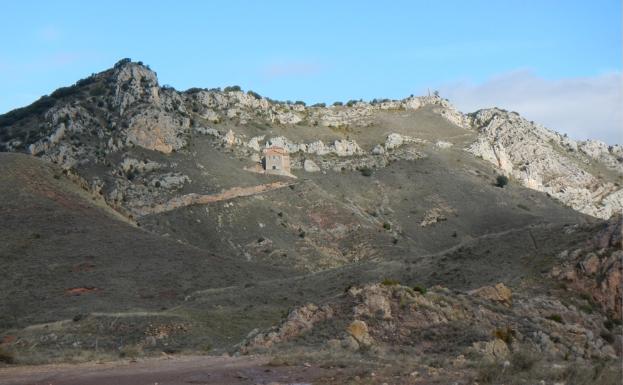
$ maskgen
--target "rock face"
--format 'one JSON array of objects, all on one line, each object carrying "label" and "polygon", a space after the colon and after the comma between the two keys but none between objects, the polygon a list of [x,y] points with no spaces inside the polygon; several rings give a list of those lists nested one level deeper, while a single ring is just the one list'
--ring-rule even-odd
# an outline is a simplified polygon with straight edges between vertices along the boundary
[{"label": "rock face", "polygon": [[505,305],[510,307],[512,304],[512,294],[511,290],[502,283],[499,283],[494,286],[487,286],[471,291],[470,294],[476,296],[492,301],[501,303]]},{"label": "rock face", "polygon": [[346,330],[350,336],[354,339],[359,346],[371,346],[374,342],[372,338],[369,334],[369,331],[367,325],[364,321],[358,320],[354,320],[347,328]]},{"label": "rock face", "polygon": [[422,144],[427,142],[423,140],[416,138],[395,133],[393,133],[388,135],[384,146],[385,151],[394,149],[408,143]]},{"label": "rock face", "polygon": [[563,265],[553,268],[551,276],[564,282],[575,290],[583,293],[587,296],[613,318],[618,320],[622,320],[623,288],[623,228],[622,217],[618,215],[610,219],[605,227],[586,248],[563,253],[560,257],[564,259]]},{"label": "rock face", "polygon": [[304,170],[307,172],[316,172],[320,171],[320,169],[312,160],[308,159],[307,158],[304,162]]},{"label": "rock face", "polygon": [[446,203],[441,202],[426,212],[420,223],[420,227],[426,227],[437,223],[442,222],[447,220],[449,215],[453,215],[456,214],[456,210],[450,207]]},{"label": "rock face", "polygon": [[447,149],[452,147],[453,145],[454,144],[446,141],[438,141],[435,143],[435,147],[439,149]]},{"label": "rock face", "polygon": [[514,178],[527,187],[547,193],[579,211],[593,216],[606,219],[623,210],[623,189],[615,183],[601,180],[598,175],[592,174],[591,165],[604,165],[611,171],[623,176],[623,160],[620,156],[620,146],[609,147],[597,141],[577,142],[528,121],[516,114],[496,109],[485,109],[469,115],[471,125],[478,130],[478,138],[467,150],[493,164],[505,174]]},{"label": "rock face", "polygon": [[157,111],[152,111],[132,118],[130,122],[130,126],[126,133],[126,143],[133,144],[151,150],[167,153],[182,148],[187,143],[183,138],[179,137],[179,133],[189,128],[189,118],[178,120],[171,116]]},{"label": "rock face", "polygon": [[473,343],[474,350],[480,352],[488,362],[493,362],[501,360],[505,360],[509,357],[511,353],[509,348],[507,344],[502,340],[498,338],[491,341]]},{"label": "rock face", "polygon": [[[503,362],[514,353],[528,350],[556,360],[582,359],[593,356],[614,357],[613,341],[604,341],[599,335],[603,320],[600,316],[579,313],[575,307],[567,307],[557,299],[543,295],[519,295],[511,300],[511,290],[501,283],[465,293],[453,291],[437,286],[423,294],[398,284],[372,284],[350,288],[348,292],[321,307],[314,305],[306,305],[292,312],[282,324],[265,332],[254,331],[241,346],[242,353],[251,353],[265,347],[279,349],[283,341],[294,341],[305,334],[307,341],[317,341],[330,349],[387,351],[394,349],[398,351],[414,344],[424,354],[438,351],[468,356],[478,356],[489,362]],[[494,304],[483,305],[483,299]]]},{"label": "rock face", "polygon": [[254,350],[271,348],[273,345],[293,339],[305,332],[313,328],[314,324],[329,319],[333,316],[333,311],[331,307],[327,306],[319,307],[313,304],[309,304],[293,310],[288,316],[286,321],[279,328],[273,328],[267,332],[261,333],[257,330],[252,331],[247,338],[247,341],[241,346],[241,351],[245,353]]},{"label": "rock face", "polygon": [[385,286],[379,285],[373,285],[363,290],[351,289],[349,293],[360,300],[360,304],[354,307],[354,315],[357,317],[365,317],[372,318],[379,317],[387,320],[392,318],[391,302],[388,299],[388,292],[390,289]]},{"label": "rock face", "polygon": [[283,136],[268,139],[266,142],[265,147],[275,146],[285,148],[290,154],[299,152],[305,154],[313,154],[323,156],[323,155],[334,154],[341,157],[359,155],[363,154],[363,150],[359,146],[354,140],[339,139],[334,141],[331,145],[326,145],[320,140],[310,143],[296,143]]}]

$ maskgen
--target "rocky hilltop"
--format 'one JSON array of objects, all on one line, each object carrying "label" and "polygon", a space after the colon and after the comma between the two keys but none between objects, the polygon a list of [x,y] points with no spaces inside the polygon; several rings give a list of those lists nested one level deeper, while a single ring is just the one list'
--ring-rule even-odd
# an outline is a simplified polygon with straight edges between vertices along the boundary
[{"label": "rocky hilltop", "polygon": [[[464,147],[467,151],[493,164],[497,169],[525,186],[548,194],[580,212],[601,218],[607,218],[623,209],[623,146],[609,146],[594,140],[578,142],[526,120],[517,114],[493,108],[465,115],[456,110],[448,101],[437,96],[410,97],[402,100],[351,101],[344,105],[325,106],[321,104],[310,107],[301,102],[278,102],[249,91],[245,93],[235,86],[222,89],[192,89],[182,92],[158,84],[157,74],[142,64],[123,59],[111,69],[91,76],[42,98],[30,106],[12,111],[0,117],[0,147],[6,151],[28,152],[70,169],[110,163],[108,156],[138,147],[166,154],[190,149],[194,134],[213,136],[217,145],[236,147],[238,155],[257,160],[265,146],[280,145],[299,156],[294,168],[316,169],[316,163],[309,155],[320,157],[321,169],[383,167],[388,156],[404,144],[423,142],[426,140],[395,132],[377,132],[375,138],[359,138],[358,132],[379,124],[379,116],[387,112],[395,114],[425,109],[473,135],[473,141]],[[118,207],[122,196],[137,194],[117,180],[114,190],[97,178],[88,181],[97,189],[108,190],[107,200]],[[163,167],[127,158],[115,167],[122,172],[152,170]],[[148,183],[163,186],[180,186],[189,179],[174,172],[163,174]],[[276,131],[262,132],[258,128],[277,127],[288,135],[270,135]],[[434,141],[440,148],[454,145],[441,137]],[[393,156],[397,158],[420,156],[412,151]],[[326,128],[337,135],[327,141]],[[323,161],[332,154],[345,159]]]},{"label": "rocky hilltop", "polygon": [[[472,153],[494,164],[504,173],[515,178],[526,187],[545,192],[581,212],[600,218],[608,218],[614,214],[622,212],[623,192],[621,186],[623,171],[623,149],[621,145],[608,146],[604,143],[594,140],[579,142],[526,120],[516,113],[495,108],[478,111],[469,115],[471,126],[479,132],[478,139],[467,149]],[[594,167],[596,163],[603,167],[598,172]]]}]

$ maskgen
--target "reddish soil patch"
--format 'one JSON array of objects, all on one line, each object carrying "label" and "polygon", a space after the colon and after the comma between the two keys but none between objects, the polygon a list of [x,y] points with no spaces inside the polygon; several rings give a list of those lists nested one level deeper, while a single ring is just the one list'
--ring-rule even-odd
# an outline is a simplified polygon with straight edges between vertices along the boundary
[{"label": "reddish soil patch", "polygon": [[95,266],[93,263],[88,262],[84,262],[73,266],[71,270],[73,272],[89,272],[94,270]]},{"label": "reddish soil patch", "polygon": [[84,294],[101,291],[99,290],[101,289],[94,287],[79,287],[75,288],[70,288],[65,290],[65,295],[68,296],[78,296]]},{"label": "reddish soil patch", "polygon": [[158,297],[161,299],[167,299],[171,300],[177,298],[177,294],[174,290],[170,289],[169,290],[165,290],[158,293]]},{"label": "reddish soil patch", "polygon": [[16,339],[16,337],[11,335],[5,335],[7,336],[3,336],[1,342],[0,340],[0,345],[5,345],[13,343]]}]

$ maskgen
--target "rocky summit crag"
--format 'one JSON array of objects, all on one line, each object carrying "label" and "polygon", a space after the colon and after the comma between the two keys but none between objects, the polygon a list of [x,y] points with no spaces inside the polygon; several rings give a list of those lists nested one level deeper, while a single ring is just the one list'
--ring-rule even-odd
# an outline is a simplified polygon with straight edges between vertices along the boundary
[{"label": "rocky summit crag", "polygon": [[[157,74],[141,63],[123,59],[112,68],[59,89],[30,105],[0,115],[0,256],[6,275],[0,282],[0,361],[24,363],[79,361],[180,353],[236,354],[261,353],[290,362],[340,362],[352,368],[332,383],[357,383],[365,367],[390,383],[539,383],[606,383],[619,374],[615,361],[621,358],[621,212],[623,208],[623,147],[594,141],[576,141],[497,107],[464,115],[438,95],[308,106],[301,102],[279,102],[239,88],[178,90],[158,84]],[[290,170],[279,175],[264,169],[262,158],[267,147],[280,147],[288,153]]]}]

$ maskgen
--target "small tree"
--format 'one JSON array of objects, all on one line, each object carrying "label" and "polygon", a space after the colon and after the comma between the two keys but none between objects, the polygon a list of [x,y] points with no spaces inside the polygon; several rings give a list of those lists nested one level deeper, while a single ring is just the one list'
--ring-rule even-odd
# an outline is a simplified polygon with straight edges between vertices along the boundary
[{"label": "small tree", "polygon": [[235,86],[229,86],[224,88],[223,91],[224,92],[226,93],[231,92],[237,92],[241,91],[241,87],[237,85],[233,85]]},{"label": "small tree", "polygon": [[247,94],[252,97],[259,100],[260,98],[261,100],[261,95],[260,95],[257,93],[251,90],[250,90],[246,92],[248,93]]},{"label": "small tree", "polygon": [[366,166],[362,167],[359,170],[363,176],[369,177],[372,176],[373,172],[373,171],[370,167]]},{"label": "small tree", "polygon": [[114,68],[119,68],[123,66],[124,65],[131,63],[131,59],[129,58],[124,58],[120,60],[114,65]]},{"label": "small tree", "polygon": [[496,186],[502,188],[508,184],[509,180],[507,176],[503,175],[498,175],[496,179]]}]

